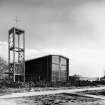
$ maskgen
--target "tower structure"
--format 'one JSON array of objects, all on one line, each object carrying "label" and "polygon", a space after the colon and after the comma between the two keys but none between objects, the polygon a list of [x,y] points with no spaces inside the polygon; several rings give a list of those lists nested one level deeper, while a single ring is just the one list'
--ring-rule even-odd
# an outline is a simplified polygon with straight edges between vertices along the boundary
[{"label": "tower structure", "polygon": [[25,80],[25,31],[15,27],[12,27],[8,32],[8,56],[9,72],[9,77],[10,81],[11,81],[15,82],[20,81],[24,82]]}]

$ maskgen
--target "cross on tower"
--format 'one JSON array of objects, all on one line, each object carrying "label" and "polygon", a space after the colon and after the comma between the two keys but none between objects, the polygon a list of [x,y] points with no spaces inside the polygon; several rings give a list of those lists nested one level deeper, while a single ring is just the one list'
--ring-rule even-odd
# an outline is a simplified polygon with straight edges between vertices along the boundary
[{"label": "cross on tower", "polygon": [[18,22],[19,22],[17,15],[15,18],[15,22],[16,28],[18,26]]}]

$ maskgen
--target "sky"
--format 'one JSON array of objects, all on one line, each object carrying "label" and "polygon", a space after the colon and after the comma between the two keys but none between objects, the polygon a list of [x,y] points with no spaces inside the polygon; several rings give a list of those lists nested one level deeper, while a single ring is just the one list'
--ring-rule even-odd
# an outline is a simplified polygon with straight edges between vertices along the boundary
[{"label": "sky", "polygon": [[16,26],[16,17],[18,18],[17,27],[18,27],[25,30],[25,47],[26,45],[25,55],[26,59],[29,59],[39,57],[44,55],[53,54],[57,54],[65,56],[69,58],[70,65],[69,66],[70,71],[70,75],[77,74],[88,77],[100,77],[104,75],[105,67],[105,1],[103,0],[0,0],[0,56],[7,60],[8,58],[8,31],[11,27]]}]

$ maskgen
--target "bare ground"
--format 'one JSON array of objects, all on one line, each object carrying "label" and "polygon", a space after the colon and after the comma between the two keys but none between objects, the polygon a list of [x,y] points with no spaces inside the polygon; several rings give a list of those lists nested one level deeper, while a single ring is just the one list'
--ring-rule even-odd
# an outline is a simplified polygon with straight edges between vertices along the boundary
[{"label": "bare ground", "polygon": [[74,94],[64,94],[66,93],[62,94],[48,95],[38,96],[24,97],[20,98],[4,99],[0,99],[0,105],[105,105],[105,100],[92,98],[91,97],[87,97]]},{"label": "bare ground", "polygon": [[[86,92],[81,92],[81,89],[78,91],[74,89],[72,89],[76,91],[71,91],[73,92],[67,90],[65,90],[69,92],[67,93],[52,94],[42,95],[31,96],[25,97],[25,96],[18,98],[19,97],[11,98],[0,99],[0,105],[105,105],[105,99],[99,98],[90,97],[89,94],[87,97],[86,94],[89,93],[94,92],[98,94],[98,91],[101,92],[99,91],[104,91],[102,90],[89,90],[91,89],[84,91]],[[105,96],[101,96],[104,97],[105,97]],[[56,91],[58,91],[57,89]],[[49,92],[51,92],[50,90]],[[29,94],[28,92],[27,94]],[[72,93],[69,93],[70,92]]]}]

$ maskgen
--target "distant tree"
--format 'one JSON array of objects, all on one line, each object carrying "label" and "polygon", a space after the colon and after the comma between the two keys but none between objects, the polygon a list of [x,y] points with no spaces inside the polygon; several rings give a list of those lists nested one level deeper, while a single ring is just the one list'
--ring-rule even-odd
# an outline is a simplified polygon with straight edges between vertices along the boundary
[{"label": "distant tree", "polygon": [[0,58],[0,79],[5,79],[7,77],[8,67],[7,61],[1,57]]}]

